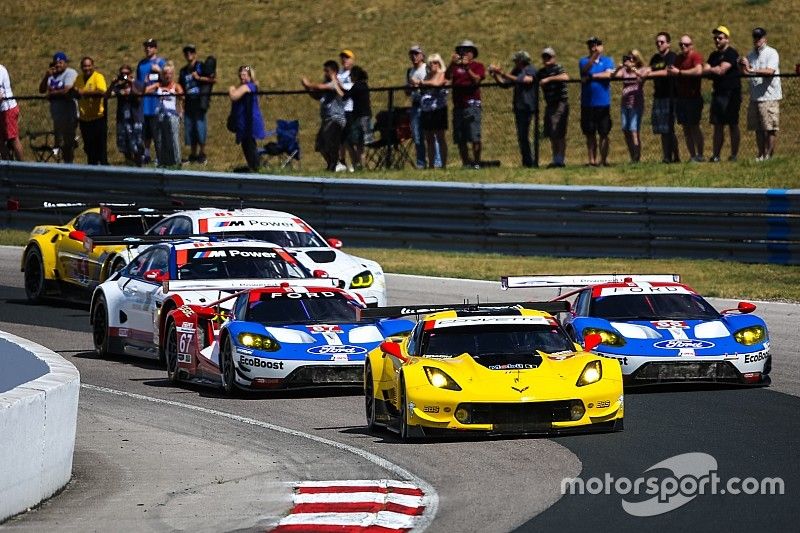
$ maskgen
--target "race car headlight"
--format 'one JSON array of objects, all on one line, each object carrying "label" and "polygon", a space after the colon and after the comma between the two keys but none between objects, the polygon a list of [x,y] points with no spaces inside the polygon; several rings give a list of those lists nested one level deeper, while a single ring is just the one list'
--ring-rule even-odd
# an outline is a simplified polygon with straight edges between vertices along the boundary
[{"label": "race car headlight", "polygon": [[438,388],[459,391],[463,389],[445,372],[437,368],[424,366],[424,371],[431,385]]},{"label": "race car headlight", "polygon": [[621,346],[625,345],[625,339],[621,335],[605,330],[597,328],[585,328],[582,332],[584,339],[587,335],[594,334],[600,335],[603,344],[611,346]]},{"label": "race car headlight", "polygon": [[276,351],[281,348],[277,340],[267,336],[251,333],[240,333],[238,337],[238,341],[243,346],[264,351]]},{"label": "race car headlight", "polygon": [[602,377],[602,366],[600,361],[596,360],[588,363],[584,368],[576,383],[577,386],[583,386],[598,382]]},{"label": "race car headlight", "polygon": [[734,339],[739,343],[745,345],[751,345],[763,342],[766,337],[766,331],[764,327],[760,326],[752,326],[740,330],[734,333]]},{"label": "race car headlight", "polygon": [[366,270],[353,277],[351,284],[351,288],[356,289],[372,287],[374,280],[373,274],[370,271]]}]

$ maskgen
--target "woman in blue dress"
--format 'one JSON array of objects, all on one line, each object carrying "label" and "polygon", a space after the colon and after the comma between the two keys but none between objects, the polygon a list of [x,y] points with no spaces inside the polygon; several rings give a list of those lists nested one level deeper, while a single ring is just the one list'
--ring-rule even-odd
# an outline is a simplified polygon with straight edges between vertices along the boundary
[{"label": "woman in blue dress", "polygon": [[255,172],[259,170],[260,160],[257,147],[257,141],[266,137],[263,119],[258,103],[258,86],[254,69],[249,66],[240,66],[238,72],[240,85],[229,87],[229,94],[232,104],[228,127],[236,134],[236,143],[241,145],[249,170]]}]

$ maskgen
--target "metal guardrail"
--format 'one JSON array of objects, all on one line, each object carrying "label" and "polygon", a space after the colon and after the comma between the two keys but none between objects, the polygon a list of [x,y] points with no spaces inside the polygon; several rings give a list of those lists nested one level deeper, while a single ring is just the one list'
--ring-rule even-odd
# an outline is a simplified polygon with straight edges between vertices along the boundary
[{"label": "metal guardrail", "polygon": [[339,236],[352,245],[582,257],[632,257],[645,258],[684,257],[800,265],[800,189],[694,189],[642,187],[550,186],[515,184],[485,184],[250,175],[144,169],[0,162],[0,189],[5,198],[18,200],[21,210],[4,212],[2,226],[27,230],[36,224],[65,222],[69,214],[27,210],[48,202],[135,202],[144,205],[177,201],[187,208],[206,206],[229,208],[242,206],[270,208],[297,213],[325,234]]}]

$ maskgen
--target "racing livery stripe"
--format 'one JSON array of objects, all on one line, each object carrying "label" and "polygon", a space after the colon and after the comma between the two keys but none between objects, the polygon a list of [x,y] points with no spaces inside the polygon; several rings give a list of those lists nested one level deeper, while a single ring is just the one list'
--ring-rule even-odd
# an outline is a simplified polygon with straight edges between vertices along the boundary
[{"label": "racing livery stripe", "polygon": [[188,261],[188,249],[179,249],[175,251],[176,255],[176,262],[178,266],[184,266]]},{"label": "racing livery stripe", "polygon": [[208,231],[208,219],[199,219],[198,222],[198,232],[202,234],[203,233],[207,233]]},{"label": "racing livery stripe", "polygon": [[294,505],[289,514],[280,521],[272,531],[278,533],[319,532],[357,533],[372,532],[406,532],[416,527],[426,508],[424,491],[412,483],[390,480],[344,480],[340,481],[302,482],[295,484],[293,498]]}]

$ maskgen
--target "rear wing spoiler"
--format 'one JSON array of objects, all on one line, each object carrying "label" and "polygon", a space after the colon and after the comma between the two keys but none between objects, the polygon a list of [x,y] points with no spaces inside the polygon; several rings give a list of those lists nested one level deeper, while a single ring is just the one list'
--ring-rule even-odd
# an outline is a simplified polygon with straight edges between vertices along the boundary
[{"label": "rear wing spoiler", "polygon": [[419,315],[451,310],[460,311],[498,310],[516,308],[522,308],[541,311],[553,314],[570,311],[570,304],[565,301],[529,302],[468,303],[452,304],[440,304],[396,306],[369,308],[362,310],[361,314],[362,318],[388,318],[412,315]]},{"label": "rear wing spoiler", "polygon": [[130,246],[137,246],[165,242],[191,240],[195,240],[203,242],[211,241],[210,237],[193,235],[142,235],[138,236],[96,236],[90,237],[88,236],[83,239],[85,250],[90,251],[97,246],[125,245]]},{"label": "rear wing spoiler", "polygon": [[257,288],[287,286],[337,288],[341,282],[336,278],[292,278],[288,279],[262,279],[214,280],[163,280],[162,289],[164,293],[184,291],[210,291],[239,292]]},{"label": "rear wing spoiler", "polygon": [[676,274],[592,274],[590,275],[552,275],[530,276],[501,276],[500,281],[502,290],[518,288],[538,288],[579,287],[607,283],[620,283],[628,281],[637,283],[650,282],[680,282],[680,275]]}]

